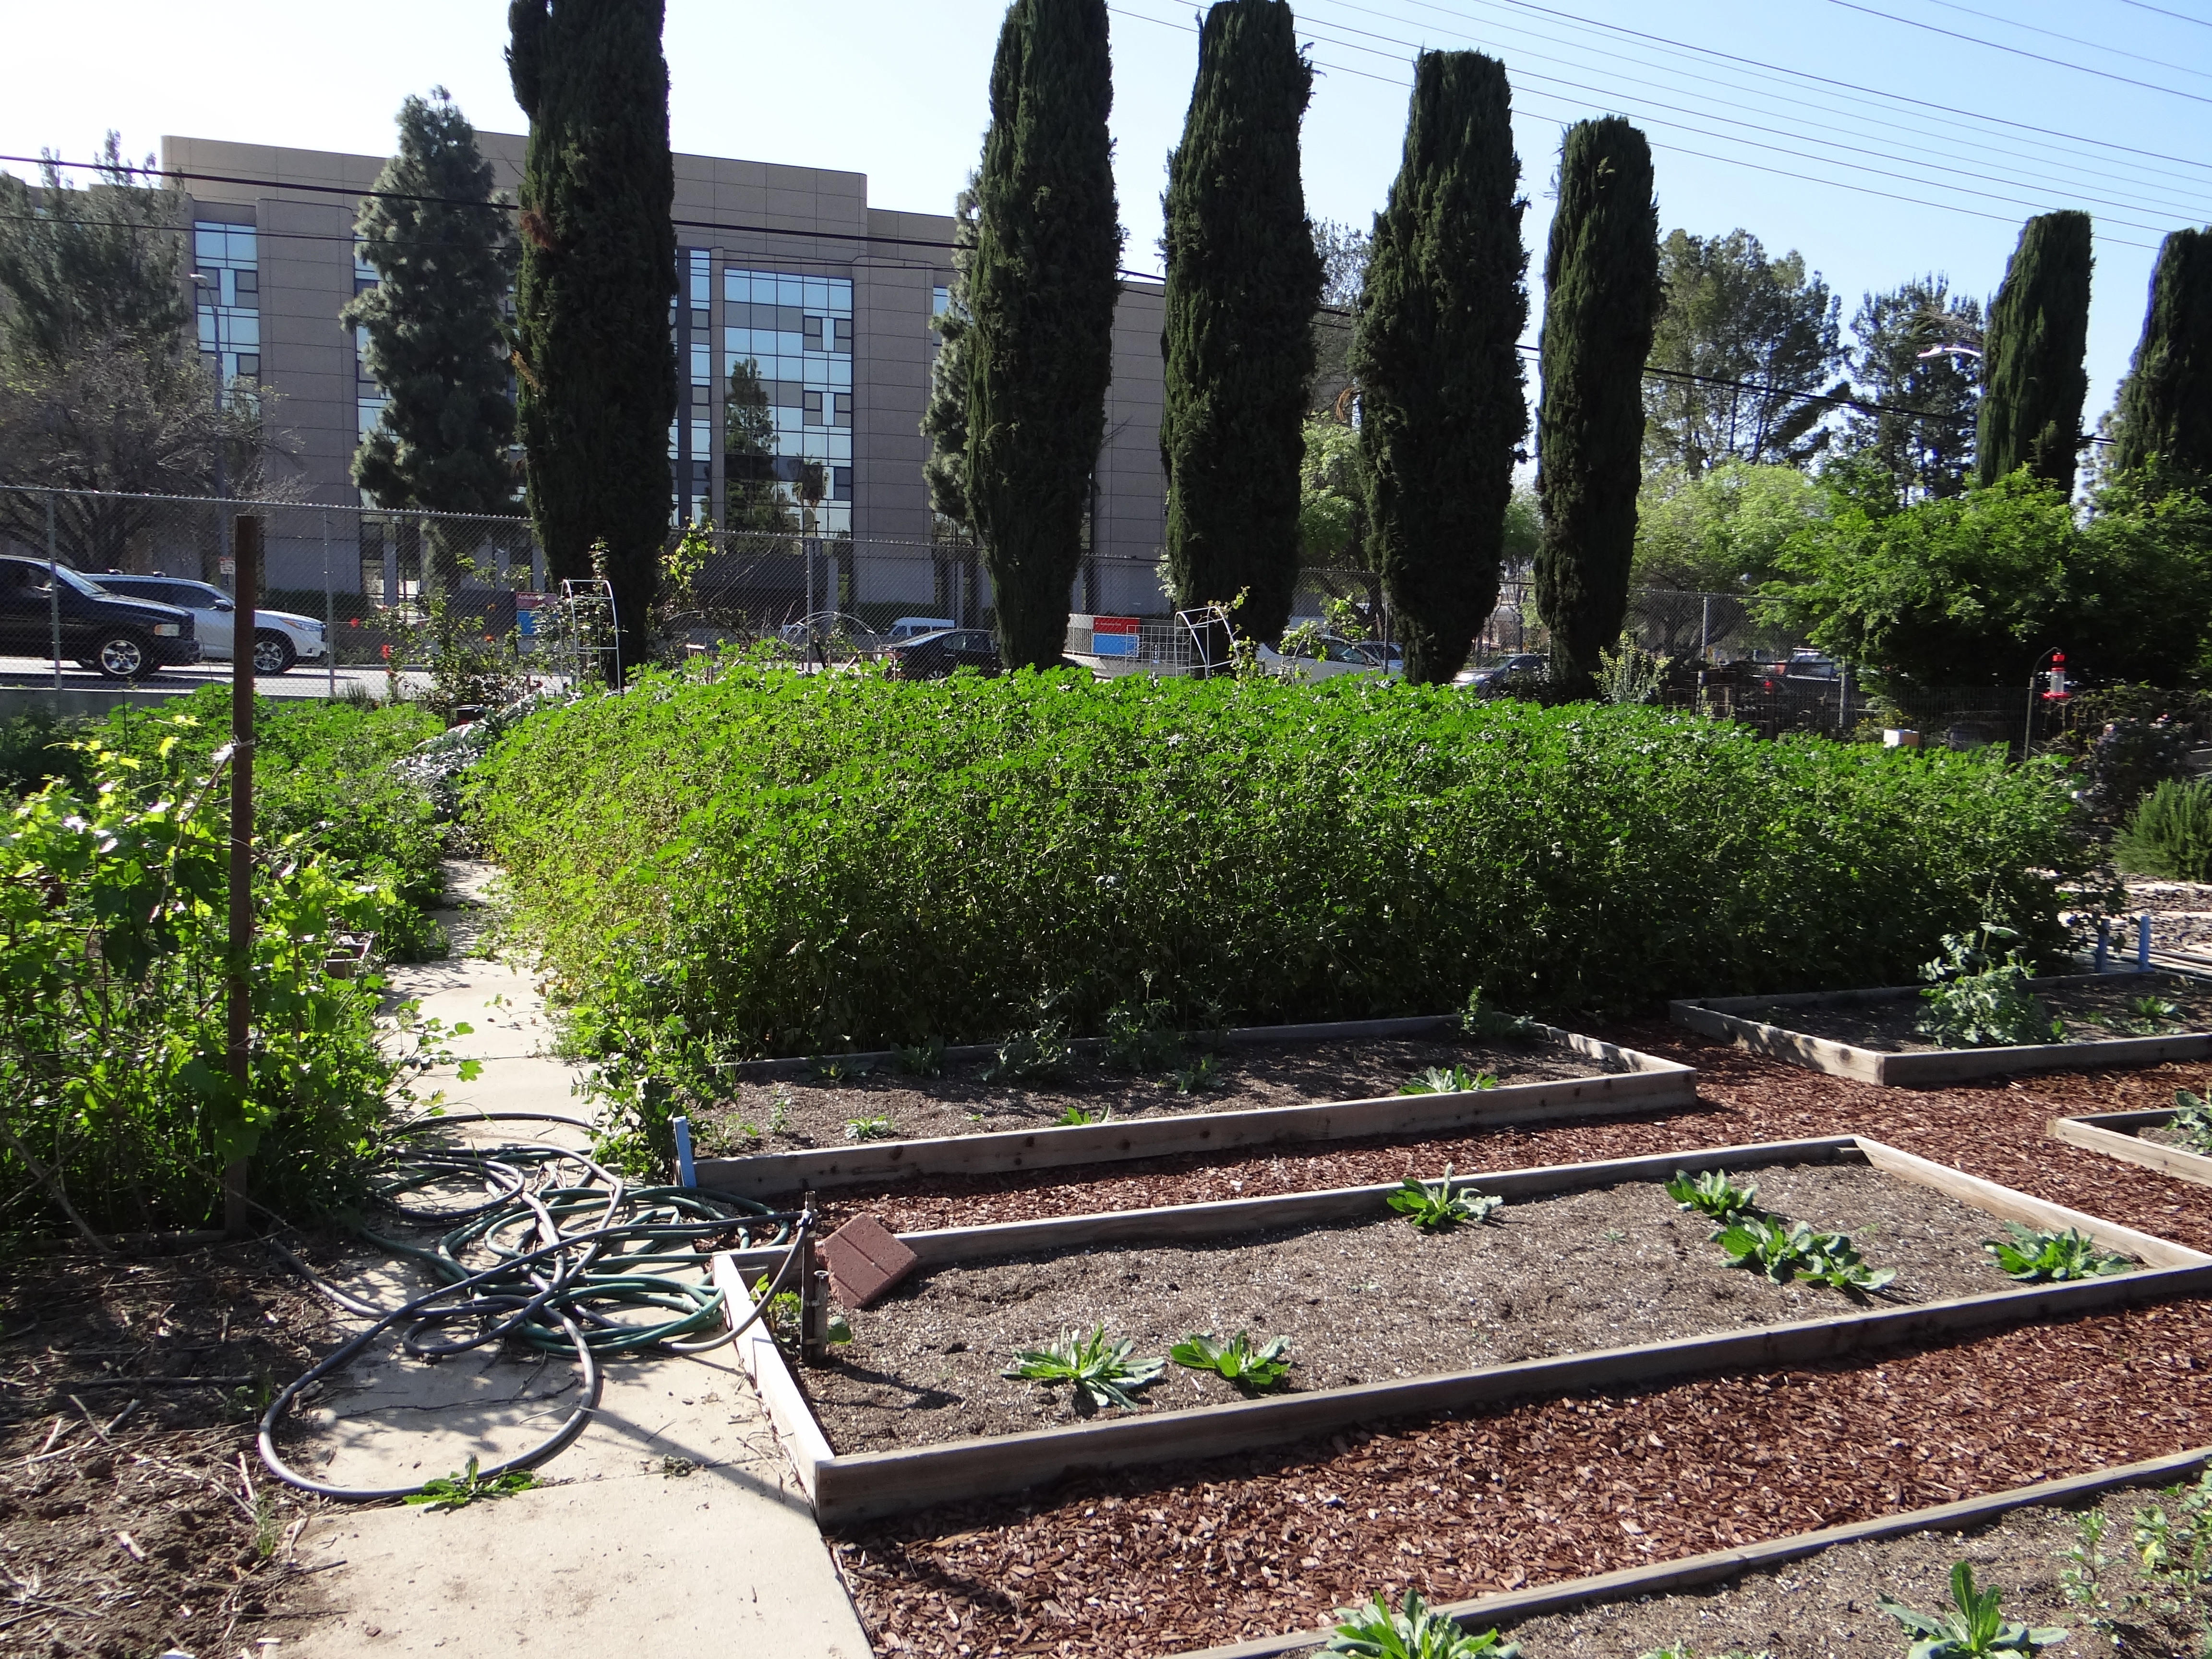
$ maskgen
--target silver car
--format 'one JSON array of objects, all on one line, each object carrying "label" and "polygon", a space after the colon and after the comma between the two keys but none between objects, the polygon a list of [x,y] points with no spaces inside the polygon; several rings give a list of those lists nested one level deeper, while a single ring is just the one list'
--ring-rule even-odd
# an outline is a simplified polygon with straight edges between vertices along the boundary
[{"label": "silver car", "polygon": [[[235,604],[222,590],[204,581],[158,574],[143,575],[110,572],[95,577],[101,586],[115,593],[179,606],[191,611],[204,660],[231,660],[234,654]],[[330,649],[322,621],[295,613],[257,609],[252,616],[253,665],[256,675],[281,675],[300,662],[321,662]]]}]

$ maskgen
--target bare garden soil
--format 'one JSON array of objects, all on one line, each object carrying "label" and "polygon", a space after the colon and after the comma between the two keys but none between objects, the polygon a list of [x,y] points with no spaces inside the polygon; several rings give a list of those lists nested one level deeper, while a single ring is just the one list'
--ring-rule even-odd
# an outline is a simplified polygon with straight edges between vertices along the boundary
[{"label": "bare garden soil", "polygon": [[2100,1552],[2110,1559],[2097,1577],[2118,1622],[2112,1632],[2123,1651],[2179,1655],[2195,1652],[2202,1643],[2195,1623],[2157,1607],[2168,1593],[2138,1572],[2126,1544],[2136,1513],[2157,1504],[2173,1514],[2173,1500],[2155,1488],[2134,1486],[2069,1508],[2042,1506],[2020,1510],[1968,1531],[1932,1531],[1887,1540],[1834,1546],[1812,1556],[1690,1590],[1592,1604],[1501,1626],[1530,1659],[1570,1655],[1634,1656],[1674,1646],[1705,1656],[1766,1652],[1775,1659],[1832,1659],[1832,1656],[1893,1653],[1905,1645],[1899,1626],[1878,1605],[1885,1595],[1926,1614],[1948,1611],[1951,1567],[1962,1559],[1972,1566],[1978,1586],[2003,1590],[2002,1612],[2008,1620],[2075,1630],[2063,1651],[2086,1656],[2106,1645],[2077,1622],[2083,1609],[2069,1600],[2060,1577],[2068,1553],[2085,1548],[2081,1523],[2100,1516],[2106,1527]]},{"label": "bare garden soil", "polygon": [[331,1324],[319,1304],[256,1246],[240,1244],[140,1261],[98,1261],[70,1249],[0,1266],[0,1653],[136,1659],[172,1649],[205,1655],[284,1651],[257,1645],[264,1637],[296,1640],[320,1607],[319,1584],[292,1561],[292,1545],[316,1502],[269,1479],[254,1452],[254,1426],[271,1381],[289,1381],[329,1341]]},{"label": "bare garden soil", "polygon": [[[1374,1220],[1277,1230],[1140,1249],[1112,1246],[944,1267],[912,1278],[853,1322],[856,1340],[828,1367],[801,1371],[801,1382],[833,1446],[844,1454],[1062,1425],[1091,1414],[1069,1388],[1002,1377],[1014,1349],[1044,1346],[1065,1329],[1135,1339],[1137,1356],[1162,1356],[1189,1333],[1291,1337],[1289,1390],[1310,1390],[1453,1371],[1716,1331],[1845,1314],[1872,1305],[1941,1300],[2014,1289],[1979,1246],[1998,1226],[1993,1218],[1930,1189],[1864,1168],[1805,1166],[1755,1170],[1761,1206],[1822,1231],[1850,1234],[1873,1266],[1896,1268],[1896,1281],[1871,1299],[1817,1285],[1772,1284],[1758,1272],[1728,1267],[1705,1218],[1682,1213],[1656,1182],[1638,1182],[1510,1202],[1483,1224],[1425,1234],[1377,1203]],[[1234,1401],[1246,1396],[1216,1375],[1174,1364],[1139,1397],[1148,1413]]]},{"label": "bare garden soil", "polygon": [[902,1139],[1028,1130],[1054,1126],[1073,1109],[1097,1121],[1196,1112],[1253,1109],[1389,1097],[1425,1068],[1458,1066],[1492,1076],[1502,1086],[1605,1075],[1607,1066],[1552,1042],[1480,1044],[1445,1032],[1429,1038],[1237,1044],[1206,1052],[1214,1072],[1205,1085],[1189,1093],[1179,1091],[1173,1070],[1142,1074],[1110,1068],[1092,1054],[1077,1054],[1056,1079],[1022,1083],[987,1081],[992,1059],[947,1061],[941,1077],[906,1076],[888,1065],[862,1076],[835,1079],[808,1076],[742,1085],[700,1125],[702,1155],[725,1156],[838,1146],[857,1139]]},{"label": "bare garden soil", "polygon": [[[2037,988],[2036,994],[2066,1028],[2062,1042],[2089,1042],[2212,1030],[2212,986],[2196,979],[2154,974],[2115,976],[2100,982]],[[1945,1045],[1918,1034],[1916,1025],[1928,1005],[1915,996],[1864,1004],[1787,1005],[1735,1010],[1737,1017],[1880,1053],[1934,1052]],[[2179,1012],[2172,1018],[2140,1024],[2130,1004],[2150,995],[2174,1004]]]}]

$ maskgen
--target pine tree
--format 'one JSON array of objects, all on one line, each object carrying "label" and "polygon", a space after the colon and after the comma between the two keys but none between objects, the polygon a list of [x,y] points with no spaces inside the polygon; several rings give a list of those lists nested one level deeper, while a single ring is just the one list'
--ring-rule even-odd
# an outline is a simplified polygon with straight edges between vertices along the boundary
[{"label": "pine tree", "polygon": [[1111,168],[1111,85],[1105,0],[1013,0],[1002,29],[990,82],[991,118],[977,178],[978,238],[969,277],[968,507],[994,587],[1000,657],[1009,667],[1054,665],[1063,659],[1070,586],[1081,557],[1083,518],[1103,429],[1121,239]]},{"label": "pine tree", "polygon": [[531,121],[520,197],[524,243],[516,289],[520,428],[531,510],[554,578],[590,576],[594,543],[602,543],[620,619],[623,664],[644,660],[646,629],[672,510],[667,440],[678,392],[669,312],[676,282],[666,64],[661,50],[662,0],[512,0],[508,60],[515,97]]},{"label": "pine tree", "polygon": [[1286,625],[1297,583],[1304,408],[1316,358],[1311,328],[1323,276],[1299,177],[1299,125],[1311,92],[1312,70],[1300,54],[1291,11],[1283,0],[1217,0],[1201,26],[1197,75],[1181,144],[1170,155],[1165,209],[1164,398],[1159,439],[1167,490],[1165,538],[1170,586],[1189,606],[1245,597],[1237,621],[1245,632],[1272,643]]},{"label": "pine tree", "polygon": [[[1887,406],[1852,408],[1845,413],[1844,453],[1875,462],[1890,475],[1903,501],[1950,497],[1963,492],[1970,472],[1980,389],[1979,357],[1969,354],[1982,345],[1984,325],[1979,301],[1952,293],[1943,274],[1931,273],[1881,294],[1867,293],[1850,325],[1856,343],[1848,359],[1851,392],[1863,404]],[[1968,350],[1922,355],[1944,346],[1963,346]]]},{"label": "pine tree", "polygon": [[1601,650],[1612,647],[1623,625],[1635,537],[1644,418],[1642,380],[1662,300],[1658,282],[1657,216],[1649,146],[1642,132],[1622,118],[1577,123],[1565,137],[1546,268],[1547,307],[1540,346],[1542,397],[1539,422],[1539,489],[1545,520],[1535,571],[1539,612],[1552,633],[1552,677],[1574,691],[1587,690]]},{"label": "pine tree", "polygon": [[2202,478],[2212,478],[2212,232],[2186,228],[2166,237],[2151,282],[2147,316],[2130,374],[2121,389],[2112,459],[2118,468],[2135,468],[2155,459],[2166,467]]},{"label": "pine tree", "polygon": [[968,441],[969,362],[970,325],[969,284],[976,239],[976,179],[973,173],[956,198],[951,278],[945,309],[931,320],[939,339],[932,363],[929,396],[920,428],[929,446],[924,464],[925,482],[933,514],[963,538],[972,534],[964,484]]},{"label": "pine tree", "polygon": [[1988,317],[1977,447],[1978,483],[1985,487],[2026,465],[2033,475],[2070,493],[2075,479],[2087,385],[2085,358],[2093,259],[2091,216],[2078,210],[2061,210],[2027,220]]},{"label": "pine tree", "polygon": [[[441,87],[428,100],[409,95],[398,115],[400,146],[360,207],[355,230],[360,254],[378,272],[379,283],[343,307],[340,320],[364,335],[363,359],[386,398],[375,425],[362,437],[352,461],[353,481],[380,507],[482,514],[511,511],[516,480],[508,453],[515,428],[505,307],[518,256],[515,234],[472,128]],[[434,556],[442,581],[454,581],[457,538],[439,538]]]},{"label": "pine tree", "polygon": [[1510,91],[1502,63],[1476,52],[1425,53],[1418,60],[1401,169],[1375,227],[1350,365],[1359,394],[1370,555],[1379,562],[1409,680],[1449,683],[1497,602],[1515,449],[1527,434],[1528,415],[1517,340],[1528,317],[1519,175],[1510,127]]}]

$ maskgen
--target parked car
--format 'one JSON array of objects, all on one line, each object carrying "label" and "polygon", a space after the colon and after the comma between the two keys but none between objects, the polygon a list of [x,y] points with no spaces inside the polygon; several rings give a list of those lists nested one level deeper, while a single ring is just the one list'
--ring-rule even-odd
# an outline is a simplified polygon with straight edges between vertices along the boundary
[{"label": "parked car", "polygon": [[903,617],[895,620],[883,637],[887,641],[901,641],[927,634],[955,629],[960,625],[954,619],[922,617]]},{"label": "parked car", "polygon": [[43,560],[0,556],[0,654],[47,656],[52,650],[54,618],[58,609],[63,656],[113,680],[133,680],[164,666],[181,665],[200,661],[202,647],[195,634],[194,614],[181,607],[108,592],[100,583],[63,565],[50,568]]},{"label": "parked car", "polygon": [[1402,674],[1402,653],[1397,647],[1374,641],[1352,641],[1326,634],[1289,655],[1263,643],[1257,647],[1257,659],[1262,665],[1279,672],[1295,672],[1300,678],[1313,680],[1347,674],[1375,673]]},{"label": "parked car", "polygon": [[[155,574],[148,575],[109,572],[96,578],[111,592],[180,606],[191,611],[204,659],[228,661],[234,658],[235,602],[209,582]],[[282,675],[300,661],[320,662],[329,650],[324,623],[300,614],[256,608],[252,620],[253,666],[257,675]]]},{"label": "parked car", "polygon": [[1455,684],[1485,693],[1496,689],[1504,682],[1516,677],[1540,679],[1548,676],[1548,657],[1546,653],[1520,653],[1507,657],[1498,663],[1462,672],[1455,678]]},{"label": "parked car", "polygon": [[913,680],[945,678],[963,666],[994,675],[1001,672],[1002,665],[992,633],[980,629],[946,629],[906,638],[886,647],[879,655],[885,676],[890,678]]}]

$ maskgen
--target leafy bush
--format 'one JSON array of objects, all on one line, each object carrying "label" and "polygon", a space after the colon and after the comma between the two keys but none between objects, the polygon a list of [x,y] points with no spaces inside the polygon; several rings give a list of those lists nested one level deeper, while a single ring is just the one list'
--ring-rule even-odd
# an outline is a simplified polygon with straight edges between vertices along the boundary
[{"label": "leafy bush", "polygon": [[2125,873],[2198,882],[2212,879],[2212,779],[2183,782],[2171,780],[2160,782],[2141,802],[2114,840],[2112,849],[2114,866]]},{"label": "leafy bush", "polygon": [[1759,1268],[1771,1281],[1780,1284],[1796,1279],[1853,1292],[1869,1292],[1884,1288],[1895,1278],[1895,1269],[1868,1269],[1861,1255],[1845,1235],[1814,1232],[1808,1224],[1759,1212],[1747,1212],[1712,1235],[1733,1266]]},{"label": "leafy bush", "polygon": [[994,1060],[984,1071],[984,1080],[994,1082],[1030,1082],[1055,1080],[1065,1074],[1073,1057],[1066,1041],[1066,1021],[1056,1018],[1046,1020],[1031,1030],[1014,1033],[1000,1045]]},{"label": "leafy bush", "polygon": [[2014,947],[1999,960],[1987,948],[1995,939],[2017,937],[2012,931],[1985,922],[1973,935],[1947,934],[1942,940],[1944,955],[1922,967],[1921,977],[1933,981],[1920,994],[1927,1004],[1916,1024],[1918,1032],[1948,1048],[2026,1045],[2064,1040],[2064,1027],[2032,991],[2033,964]]},{"label": "leafy bush", "polygon": [[355,1199],[368,1141],[405,1076],[403,1064],[380,1048],[375,1022],[380,981],[331,978],[323,969],[336,933],[388,930],[403,905],[334,858],[317,855],[300,837],[258,846],[254,936],[249,979],[254,1042],[249,1085],[241,1094],[227,1071],[226,980],[228,826],[225,784],[195,764],[182,744],[151,744],[142,758],[94,741],[85,755],[97,792],[88,799],[51,787],[25,799],[0,824],[0,1180],[12,1194],[43,1192],[51,1221],[75,1217],[95,1229],[204,1225],[218,1204],[222,1166],[250,1156],[256,1196],[292,1212]]},{"label": "leafy bush", "polygon": [[82,753],[75,745],[82,736],[86,722],[71,719],[58,720],[44,710],[33,708],[0,720],[0,792],[11,800],[57,779],[73,789],[83,789],[88,781]]},{"label": "leafy bush", "polygon": [[2063,945],[2054,884],[2090,866],[2057,762],[2009,769],[1995,757],[1762,739],[1735,726],[1649,709],[1528,707],[1349,677],[1313,685],[1043,674],[913,684],[744,665],[708,685],[647,675],[628,693],[544,710],[518,724],[471,775],[469,812],[510,878],[520,927],[541,946],[586,1052],[646,1053],[671,1078],[703,1073],[706,1060],[916,1041],[996,1041],[1048,1006],[1084,1033],[1155,984],[1184,1025],[1202,1025],[1208,1004],[1253,1024],[1424,1012],[1462,1005],[1471,985],[1532,1012],[1639,1009],[1666,997],[1891,982],[1990,905],[2041,952]]},{"label": "leafy bush", "polygon": [[2136,1265],[2127,1257],[2101,1251],[2092,1238],[2071,1228],[2059,1232],[2034,1230],[2017,1222],[2005,1222],[2006,1239],[1983,1242],[2005,1275],[2021,1282],[2069,1281],[2127,1272]]},{"label": "leafy bush", "polygon": [[2176,1090],[2175,1111],[2168,1127],[2181,1134],[2190,1149],[2212,1156],[2212,1104],[2194,1092],[2185,1090]]},{"label": "leafy bush", "polygon": [[1072,1383],[1079,1409],[1109,1404],[1127,1410],[1139,1404],[1132,1391],[1156,1382],[1164,1370],[1165,1360],[1157,1357],[1133,1359],[1133,1339],[1109,1343],[1101,1324],[1086,1339],[1070,1330],[1045,1348],[1016,1350],[1012,1363],[1001,1374],[1008,1378]]}]

